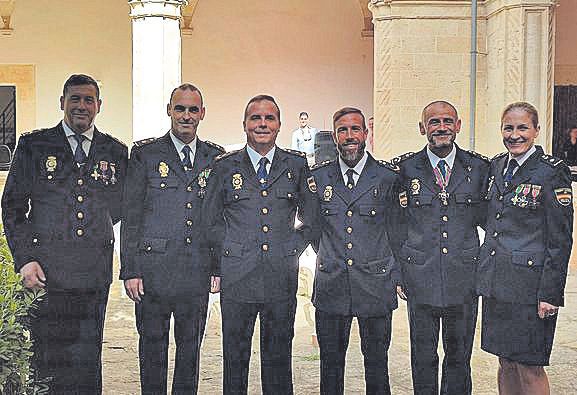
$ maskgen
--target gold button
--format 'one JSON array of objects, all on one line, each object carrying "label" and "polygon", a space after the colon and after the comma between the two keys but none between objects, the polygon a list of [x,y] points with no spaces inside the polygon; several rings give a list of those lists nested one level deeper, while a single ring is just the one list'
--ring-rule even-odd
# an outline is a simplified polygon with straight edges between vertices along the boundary
[{"label": "gold button", "polygon": [[265,225],[262,227],[262,231],[265,233],[267,233],[269,231],[269,227],[266,225]]},{"label": "gold button", "polygon": [[351,210],[348,210],[346,213],[346,214],[348,217],[352,217],[353,213]]},{"label": "gold button", "polygon": [[420,205],[420,201],[418,200],[416,200],[415,203],[416,206],[419,206]]},{"label": "gold button", "polygon": [[266,214],[264,215],[268,214],[268,208],[265,207],[261,209],[262,214]]},{"label": "gold button", "polygon": [[80,196],[77,196],[77,201],[79,202],[83,202],[84,199],[82,195],[78,195]]},{"label": "gold button", "polygon": [[324,212],[325,215],[328,215],[329,214],[329,210],[327,209],[325,209]]},{"label": "gold button", "polygon": [[407,256],[407,261],[409,261],[410,262],[412,258],[410,255],[408,258]]},{"label": "gold button", "polygon": [[496,215],[496,219],[500,219],[501,217],[501,213],[497,213]]},{"label": "gold button", "polygon": [[192,208],[192,203],[191,202],[187,202],[186,205],[187,208],[190,209]]},{"label": "gold button", "polygon": [[77,229],[76,233],[78,236],[82,236],[84,233],[83,229]]},{"label": "gold button", "polygon": [[147,246],[146,247],[146,251],[151,251],[152,249],[153,248],[149,245]]},{"label": "gold button", "polygon": [[225,256],[227,256],[231,253],[230,252],[228,249],[224,251]]},{"label": "gold button", "polygon": [[493,237],[497,237],[498,236],[498,232],[496,230],[493,234]]},{"label": "gold button", "polygon": [[236,194],[233,196],[234,200],[238,200],[239,199],[239,195],[237,194]]},{"label": "gold button", "polygon": [[262,246],[262,250],[266,252],[266,250],[267,252],[269,248],[268,244],[263,244]]},{"label": "gold button", "polygon": [[533,261],[532,260],[528,260],[527,264],[529,265],[527,266],[532,266],[533,265]]},{"label": "gold button", "polygon": [[443,217],[442,215],[442,221],[447,222],[448,222],[448,216],[444,215]]},{"label": "gold button", "polygon": [[39,243],[38,242],[38,239],[36,238],[35,238],[31,241],[35,244]]},{"label": "gold button", "polygon": [[192,192],[193,190],[192,186],[188,186],[187,189],[188,192]]},{"label": "gold button", "polygon": [[468,202],[470,204],[472,201],[471,197],[470,199],[469,197],[467,200],[467,204]]},{"label": "gold button", "polygon": [[353,248],[353,245],[350,241],[349,243],[347,243],[346,247],[348,248],[346,249],[350,249],[349,250]]},{"label": "gold button", "polygon": [[77,182],[78,185],[81,186],[82,186],[84,182],[83,179],[78,179]]},{"label": "gold button", "polygon": [[442,237],[444,238],[448,238],[448,234],[445,230],[443,233],[442,231]]},{"label": "gold button", "polygon": [[443,254],[447,254],[448,253],[448,249],[445,247],[443,247],[442,250]]},{"label": "gold button", "polygon": [[166,186],[166,185],[163,181],[160,185],[161,188],[165,188]]},{"label": "gold button", "polygon": [[262,190],[261,192],[261,196],[266,197],[268,196],[268,192],[266,190]]},{"label": "gold button", "polygon": [[193,225],[193,221],[189,219],[189,220],[186,221],[186,225],[188,226],[192,226]]},{"label": "gold button", "polygon": [[290,198],[292,198],[292,193],[287,193],[287,197]]},{"label": "gold button", "polygon": [[192,242],[191,238],[189,237],[186,238],[186,243],[189,244],[193,243]]},{"label": "gold button", "polygon": [[503,195],[499,195],[498,198],[499,201],[502,201],[503,199]]},{"label": "gold button", "polygon": [[51,174],[47,176],[47,177],[50,181],[53,177]]},{"label": "gold button", "polygon": [[83,212],[79,211],[78,213],[77,211],[77,218],[79,219],[83,219],[84,217],[84,216]]},{"label": "gold button", "polygon": [[371,210],[370,214],[371,216],[375,216],[376,215],[376,211],[375,210]]},{"label": "gold button", "polygon": [[349,235],[350,234],[353,232],[353,228],[349,226],[349,227],[346,228],[346,231]]},{"label": "gold button", "polygon": [[493,256],[497,253],[496,252],[495,250],[491,250],[490,255]]},{"label": "gold button", "polygon": [[354,262],[353,261],[353,260],[349,258],[346,263],[348,264],[346,265],[352,266]]}]

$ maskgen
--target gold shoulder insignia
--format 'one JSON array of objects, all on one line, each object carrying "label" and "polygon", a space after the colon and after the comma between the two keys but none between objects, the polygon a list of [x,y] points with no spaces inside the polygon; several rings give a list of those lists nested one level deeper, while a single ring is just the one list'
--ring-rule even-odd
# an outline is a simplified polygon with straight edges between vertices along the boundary
[{"label": "gold shoulder insignia", "polygon": [[217,144],[207,140],[203,141],[209,146],[221,152],[221,153],[225,153],[226,151],[223,147]]},{"label": "gold shoulder insignia", "polygon": [[508,151],[507,153],[506,151],[495,155],[491,160],[492,161],[496,160],[508,155]]},{"label": "gold shoulder insignia", "polygon": [[545,154],[544,154],[541,156],[541,160],[549,165],[553,167],[555,167],[565,162],[562,160],[551,155]]},{"label": "gold shoulder insignia", "polygon": [[141,147],[145,145],[149,144],[155,141],[157,139],[154,137],[150,137],[152,138],[142,139],[144,140],[135,141],[134,144],[137,147]]},{"label": "gold shoulder insignia", "polygon": [[394,158],[389,162],[395,165],[397,165],[403,161],[404,161],[416,155],[416,152],[409,152]]},{"label": "gold shoulder insignia", "polygon": [[382,166],[387,168],[392,171],[396,173],[398,173],[400,170],[399,166],[397,165],[384,160],[378,160],[377,163]]},{"label": "gold shoulder insignia", "polygon": [[103,134],[124,147],[127,147],[127,145],[123,142],[117,138],[116,137],[104,132],[100,132]]},{"label": "gold shoulder insignia", "polygon": [[487,157],[477,152],[470,150],[466,151],[472,156],[482,160],[488,163],[490,162],[490,159]]},{"label": "gold shoulder insignia", "polygon": [[226,152],[221,154],[216,157],[215,157],[214,161],[218,161],[226,158],[230,156],[239,152],[241,150],[234,150],[232,151]]},{"label": "gold shoulder insignia", "polygon": [[325,161],[318,163],[314,164],[311,168],[311,171],[314,170],[324,167],[334,162],[330,160],[325,160]]},{"label": "gold shoulder insignia", "polygon": [[296,155],[301,157],[306,158],[306,154],[303,152],[296,150],[289,149],[283,148],[283,150],[291,154]]}]

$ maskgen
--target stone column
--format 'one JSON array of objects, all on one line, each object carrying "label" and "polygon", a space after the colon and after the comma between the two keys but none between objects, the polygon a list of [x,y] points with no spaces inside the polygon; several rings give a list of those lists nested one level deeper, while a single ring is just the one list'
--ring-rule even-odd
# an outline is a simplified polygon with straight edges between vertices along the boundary
[{"label": "stone column", "polygon": [[[463,126],[456,142],[464,148],[469,149],[469,103],[471,2],[459,0],[371,0],[369,7],[373,15],[374,31],[374,91],[375,149],[377,156],[388,159],[404,152],[422,149],[426,140],[418,133],[418,124],[423,106],[433,100],[448,100],[457,107]],[[504,150],[499,136],[500,114],[505,105],[513,101],[526,100],[536,105],[541,115],[541,135],[538,142],[549,149],[552,139],[552,98],[553,82],[554,0],[478,0],[478,27],[476,143],[476,150],[489,156]]]},{"label": "stone column", "polygon": [[130,16],[132,20],[133,60],[132,74],[133,84],[133,140],[136,141],[144,138],[163,135],[170,129],[170,120],[166,114],[166,106],[170,98],[171,91],[181,83],[181,41],[180,28],[181,8],[187,4],[187,0],[129,0]]}]

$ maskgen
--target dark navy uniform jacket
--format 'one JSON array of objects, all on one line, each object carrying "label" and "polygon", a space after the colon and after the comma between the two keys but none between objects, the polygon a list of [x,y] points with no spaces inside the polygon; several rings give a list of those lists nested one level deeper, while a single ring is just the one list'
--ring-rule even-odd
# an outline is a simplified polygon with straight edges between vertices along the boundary
[{"label": "dark navy uniform jacket", "polygon": [[537,146],[537,150],[518,169],[508,187],[504,188],[503,173],[509,157],[506,153],[499,155],[492,160],[487,186],[486,198],[489,203],[485,241],[481,251],[481,260],[478,270],[477,288],[481,295],[508,302],[523,304],[535,304],[539,301],[544,301],[556,306],[562,306],[568,263],[572,246],[573,211],[570,172],[568,168],[561,160],[544,154],[542,148]]},{"label": "dark navy uniform jacket", "polygon": [[[298,273],[298,257],[314,237],[314,218],[318,213],[318,202],[316,198],[314,180],[311,175],[303,153],[276,148],[268,176],[268,188],[262,191],[256,173],[245,148],[225,154],[215,161],[209,180],[203,212],[207,217],[207,228],[221,274],[221,293],[240,302],[266,303],[294,297],[297,289]],[[295,230],[295,215],[297,207],[302,226]]]},{"label": "dark navy uniform jacket", "polygon": [[486,207],[483,187],[488,168],[488,160],[480,155],[457,148],[456,157],[446,191],[449,195],[446,206],[438,196],[442,189],[436,184],[433,171],[425,148],[417,153],[406,155],[396,161],[400,168],[400,181],[404,190],[399,197],[400,203],[404,208],[407,228],[400,254],[404,285],[409,299],[416,303],[442,307],[469,302],[475,293],[475,273],[478,262],[479,240],[476,226],[484,226]]},{"label": "dark navy uniform jacket", "polygon": [[7,239],[12,252],[16,271],[30,261],[38,261],[46,275],[48,287],[54,289],[98,288],[110,284],[112,277],[112,261],[114,241],[113,224],[120,220],[122,187],[126,177],[127,147],[114,138],[95,129],[87,161],[82,167],[78,167],[63,128],[60,124],[55,127],[36,131],[21,136],[14,157],[2,198],[2,216]]},{"label": "dark navy uniform jacket", "polygon": [[163,296],[194,295],[205,295],[210,289],[211,259],[201,223],[201,207],[206,191],[206,181],[213,159],[224,151],[220,146],[198,140],[192,170],[185,171],[169,133],[157,139],[151,139],[135,144],[131,152],[123,206],[124,218],[121,228],[121,279],[143,278],[145,292]]},{"label": "dark navy uniform jacket", "polygon": [[400,268],[393,254],[390,238],[396,233],[396,222],[399,218],[400,210],[398,200],[399,188],[395,166],[382,161],[378,162],[369,155],[367,161],[354,188],[350,191],[344,183],[338,159],[312,169],[318,190],[318,196],[320,200],[320,227],[322,231],[320,238],[316,243],[317,255],[317,267],[314,286],[313,302],[316,308],[327,313],[365,317],[383,316],[397,307],[396,286],[400,278]]}]

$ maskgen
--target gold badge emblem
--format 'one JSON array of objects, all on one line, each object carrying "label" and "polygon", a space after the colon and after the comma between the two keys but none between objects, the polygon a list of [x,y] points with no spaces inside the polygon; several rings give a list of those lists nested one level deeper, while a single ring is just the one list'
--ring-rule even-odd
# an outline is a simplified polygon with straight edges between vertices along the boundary
[{"label": "gold badge emblem", "polygon": [[327,202],[331,201],[333,193],[333,188],[331,185],[327,185],[323,193],[323,200]]},{"label": "gold badge emblem", "polygon": [[198,184],[200,188],[205,188],[207,185],[206,178],[201,175],[198,178]]},{"label": "gold badge emblem", "polygon": [[408,204],[408,200],[407,193],[408,192],[404,191],[400,193],[399,194],[399,202],[401,207],[406,208]]},{"label": "gold badge emblem", "polygon": [[241,174],[237,173],[232,176],[232,181],[233,189],[238,190],[242,188],[243,180]]},{"label": "gold badge emblem", "polygon": [[45,164],[47,172],[54,172],[57,166],[57,158],[54,156],[48,156]]},{"label": "gold badge emblem", "polygon": [[411,194],[414,195],[419,195],[420,193],[420,188],[421,188],[419,179],[412,179],[411,182]]},{"label": "gold badge emblem", "polygon": [[161,177],[167,177],[168,175],[169,169],[168,165],[164,162],[163,161],[159,163],[158,170]]},{"label": "gold badge emblem", "polygon": [[317,186],[313,176],[307,178],[307,181],[309,189],[312,193],[316,193],[318,189],[317,190]]}]

